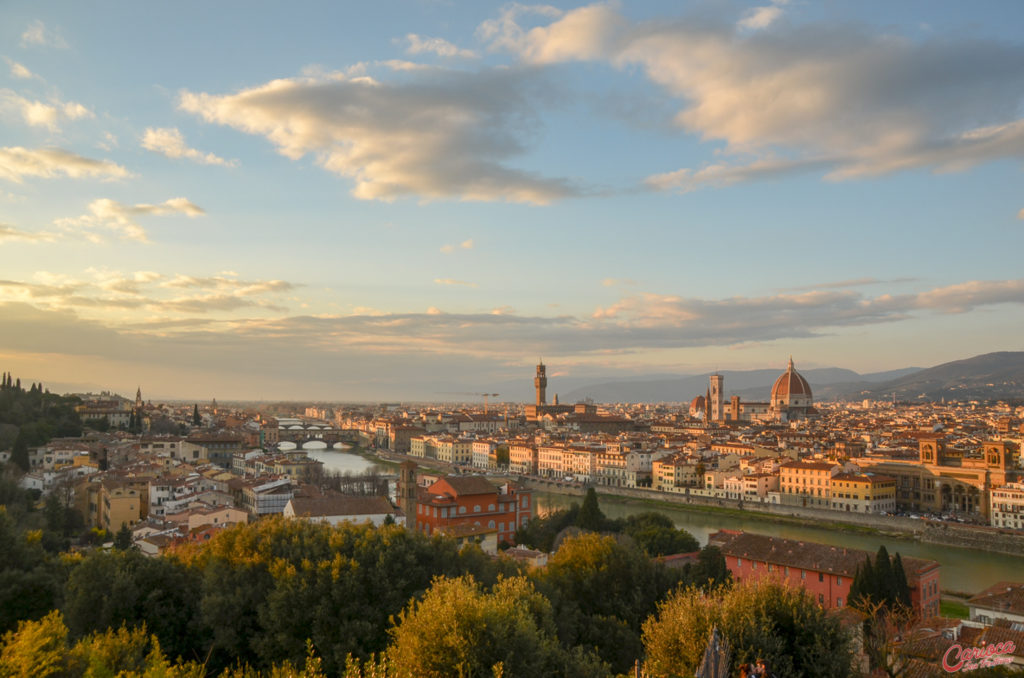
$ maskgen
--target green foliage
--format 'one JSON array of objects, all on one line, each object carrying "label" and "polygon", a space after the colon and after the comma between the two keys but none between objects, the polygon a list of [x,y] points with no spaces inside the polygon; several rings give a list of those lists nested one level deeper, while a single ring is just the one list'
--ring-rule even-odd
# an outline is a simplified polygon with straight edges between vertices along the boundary
[{"label": "green foliage", "polygon": [[172,557],[149,558],[134,550],[127,551],[93,552],[81,559],[70,574],[65,588],[63,609],[68,627],[75,638],[110,628],[144,625],[155,635],[170,656],[188,656],[202,645],[203,636],[199,618],[200,573]]},{"label": "green foliage", "polygon": [[589,487],[586,492],[582,506],[580,508],[576,518],[576,525],[583,529],[593,531],[600,531],[605,528],[606,520],[605,516],[599,507],[598,498],[594,487]]},{"label": "green foliage", "polygon": [[436,575],[473,574],[479,582],[494,582],[503,570],[516,567],[513,563],[492,561],[475,547],[458,551],[453,540],[438,537],[432,539],[397,526],[342,525],[337,527],[268,518],[256,524],[236,527],[219,535],[207,545],[182,554],[188,563],[202,573],[200,620],[212,637],[210,666],[218,669],[239,661],[262,667],[287,660],[297,664],[305,657],[305,638],[310,638],[323,659],[325,670],[333,676],[345,666],[348,654],[362,660],[387,648],[389,619],[400,612],[413,596],[422,594]]},{"label": "green foliage", "polygon": [[691,553],[700,550],[699,542],[690,534],[684,530],[677,529],[671,519],[664,514],[656,512],[647,512],[633,515],[625,519],[622,531],[634,539],[638,546],[651,556],[668,555],[682,553]]},{"label": "green foliage", "polygon": [[849,604],[863,608],[880,603],[885,609],[892,609],[900,606],[909,608],[911,604],[910,590],[900,555],[890,558],[886,548],[882,544],[873,562],[869,556],[856,572],[852,582],[849,597]]},{"label": "green foliage", "polygon": [[127,524],[123,523],[114,537],[114,548],[122,551],[126,551],[132,548],[132,534],[130,529]]},{"label": "green foliage", "polygon": [[195,404],[192,419],[192,425],[197,427],[202,425],[202,419],[198,409],[198,404]]},{"label": "green foliage", "polygon": [[178,662],[172,665],[164,655],[156,638],[146,634],[146,628],[109,630],[83,638],[73,645],[69,643],[69,633],[59,612],[53,611],[38,621],[21,622],[16,630],[4,635],[0,652],[0,678],[90,677],[115,676],[123,678],[202,678],[205,674],[204,666],[193,662]]},{"label": "green foliage", "polygon": [[42,531],[27,532],[17,526],[4,506],[0,506],[0,632],[12,630],[20,620],[39,618],[58,605],[64,573],[62,565],[51,557],[42,547]]},{"label": "green foliage", "polygon": [[510,451],[508,445],[500,445],[495,448],[495,455],[496,463],[499,468],[508,468],[510,459]]},{"label": "green foliage", "polygon": [[[5,441],[14,436],[13,442],[0,445],[0,449],[10,443],[12,451],[12,461],[23,470],[28,470],[28,449],[45,443],[56,436],[77,436],[81,434],[82,426],[79,416],[74,408],[80,402],[77,398],[65,397],[52,394],[35,384],[27,391],[22,388],[18,379],[0,389],[0,423],[3,427],[3,436]],[[17,427],[16,435],[11,427]]]},{"label": "green foliage", "polygon": [[499,580],[491,592],[487,592],[470,576],[454,578],[437,578],[420,603],[414,602],[400,614],[392,631],[393,645],[389,653],[398,674],[431,677],[543,676],[547,675],[590,676],[608,672],[593,656],[578,652],[568,652],[558,643],[551,605],[524,577]]},{"label": "green foliage", "polygon": [[815,603],[807,592],[773,580],[758,580],[719,588],[709,593],[693,588],[681,590],[672,595],[643,626],[643,639],[647,660],[645,668],[648,674],[688,678],[693,675],[706,647],[712,628],[716,626],[733,649],[731,675],[735,675],[739,664],[765,658],[774,674],[791,678],[826,676],[841,678],[850,675],[852,654],[849,636],[837,619]]},{"label": "green foliage", "polygon": [[534,518],[526,525],[518,528],[515,534],[515,543],[546,552],[551,552],[554,547],[554,543],[558,535],[565,529],[576,524],[580,506],[574,503],[569,508],[553,512],[546,516]]},{"label": "green foliage", "polygon": [[670,570],[655,562],[634,546],[619,543],[614,537],[591,534],[565,538],[558,551],[549,559],[547,568],[532,573],[538,589],[548,597],[554,608],[560,638],[565,645],[592,648],[617,672],[626,671],[641,653],[640,631],[642,622],[656,610],[657,603],[681,582],[682,574],[679,570]]}]

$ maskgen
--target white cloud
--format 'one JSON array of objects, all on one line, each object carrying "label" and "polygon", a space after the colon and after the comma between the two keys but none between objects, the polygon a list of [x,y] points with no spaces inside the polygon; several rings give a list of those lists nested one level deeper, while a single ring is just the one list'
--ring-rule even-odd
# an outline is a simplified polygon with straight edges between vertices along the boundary
[{"label": "white cloud", "polygon": [[77,102],[63,102],[56,100],[46,103],[36,100],[27,99],[8,89],[0,89],[0,111],[8,115],[13,113],[21,116],[25,123],[31,126],[45,127],[52,131],[58,131],[58,120],[63,118],[72,120],[95,117],[91,111]]},{"label": "white cloud", "polygon": [[61,49],[67,49],[69,46],[59,31],[49,30],[41,20],[34,20],[27,28],[21,36],[21,45],[24,47],[32,45],[36,45],[56,48]]},{"label": "white cloud", "polygon": [[54,234],[43,232],[31,232],[18,229],[8,224],[0,223],[0,243],[9,242],[48,242],[54,240]]},{"label": "white cloud", "polygon": [[753,8],[744,13],[743,17],[738,24],[738,28],[746,30],[760,30],[766,28],[779,19],[782,14],[782,6],[788,4],[788,0],[776,0],[771,4]]},{"label": "white cloud", "polygon": [[[542,64],[582,60],[603,61],[622,69],[640,67],[650,80],[680,101],[675,125],[705,140],[725,142],[724,160],[706,168],[687,168],[650,177],[649,185],[688,191],[700,186],[719,186],[795,172],[826,172],[826,179],[843,180],[918,168],[957,172],[995,159],[1024,157],[1024,119],[1020,119],[1019,102],[1024,86],[1024,45],[944,36],[906,37],[874,33],[862,26],[810,24],[741,32],[725,24],[698,20],[630,22],[609,5],[596,4],[569,11],[546,25],[524,28],[507,12],[481,36],[490,38],[492,47],[511,50],[527,63]],[[747,28],[762,28],[778,17],[779,2],[750,15]]]},{"label": "white cloud", "polygon": [[11,76],[18,79],[32,79],[40,77],[31,72],[29,69],[20,63],[14,61],[7,57],[3,57],[9,66]]},{"label": "white cloud", "polygon": [[102,242],[102,237],[99,231],[112,231],[124,238],[148,243],[146,232],[137,222],[137,217],[148,216],[163,216],[179,214],[192,218],[205,214],[203,209],[184,198],[174,198],[159,204],[146,204],[128,205],[109,199],[98,199],[90,203],[88,207],[89,213],[78,217],[60,219],[54,222],[66,232],[80,235],[93,242]]},{"label": "white cloud", "polygon": [[475,288],[478,287],[477,283],[448,278],[436,278],[433,283],[446,286],[459,286]]},{"label": "white cloud", "polygon": [[142,141],[142,147],[148,150],[161,153],[170,158],[183,158],[204,164],[234,167],[238,164],[236,160],[229,161],[212,153],[207,153],[188,147],[181,132],[176,128],[147,128]]},{"label": "white cloud", "polygon": [[389,200],[411,195],[422,199],[497,200],[541,204],[579,193],[567,180],[546,178],[505,165],[508,159],[525,151],[524,140],[534,136],[538,121],[532,107],[536,99],[554,95],[537,82],[536,75],[519,69],[502,68],[470,72],[435,69],[405,73],[401,82],[383,82],[367,76],[350,77],[342,73],[275,80],[260,86],[225,95],[183,92],[179,107],[209,122],[228,125],[247,133],[266,136],[284,156],[295,159],[311,154],[321,167],[354,180],[353,195],[360,199]]},{"label": "white cloud", "polygon": [[445,58],[459,58],[472,59],[478,56],[473,50],[460,48],[448,41],[441,38],[423,37],[413,33],[409,33],[404,37],[408,44],[406,52],[413,55],[427,53],[432,53]]},{"label": "white cloud", "polygon": [[1024,208],[1022,208],[1017,214],[1017,218],[1020,219],[1024,220]]},{"label": "white cloud", "polygon": [[[30,301],[38,307],[53,310],[77,310],[95,317],[117,316],[118,312],[144,310],[160,314],[161,318],[176,317],[181,314],[229,313],[242,309],[261,309],[279,313],[287,310],[278,300],[281,294],[297,288],[295,284],[279,280],[234,281],[222,278],[194,279],[180,275],[170,276],[154,271],[123,272],[99,269],[87,269],[85,277],[41,271],[35,274],[32,282],[16,281],[0,281],[0,303]],[[212,284],[199,286],[188,284],[189,280],[209,280]]]},{"label": "white cloud", "polygon": [[447,254],[453,253],[460,249],[465,250],[469,250],[474,248],[474,239],[468,239],[456,245],[452,244],[446,244],[440,247],[440,252]]},{"label": "white cloud", "polygon": [[74,178],[97,178],[105,180],[113,180],[131,176],[125,168],[110,161],[87,158],[58,148],[28,149],[21,147],[2,147],[0,151],[0,177],[16,183],[22,183],[24,177],[54,178],[62,175]]}]

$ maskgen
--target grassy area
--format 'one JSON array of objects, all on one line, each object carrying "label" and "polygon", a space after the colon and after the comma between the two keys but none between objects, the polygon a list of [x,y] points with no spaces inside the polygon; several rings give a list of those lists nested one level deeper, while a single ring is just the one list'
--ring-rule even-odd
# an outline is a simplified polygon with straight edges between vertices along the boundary
[{"label": "grassy area", "polygon": [[969,609],[967,605],[958,601],[943,598],[940,602],[940,615],[946,617],[964,619],[969,619]]}]

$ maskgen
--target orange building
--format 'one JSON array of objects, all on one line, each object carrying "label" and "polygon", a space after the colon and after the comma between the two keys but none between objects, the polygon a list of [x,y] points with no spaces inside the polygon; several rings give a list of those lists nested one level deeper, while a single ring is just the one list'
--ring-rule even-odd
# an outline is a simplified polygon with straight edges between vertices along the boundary
[{"label": "orange building", "polygon": [[[828,609],[841,608],[848,604],[850,588],[858,567],[874,555],[864,551],[811,542],[805,542],[727,530],[722,530],[709,536],[709,544],[719,548],[734,579],[739,580],[770,577],[806,589],[819,604]],[[901,559],[911,594],[911,605],[918,616],[924,618],[938,615],[940,596],[939,582],[940,564],[935,561],[907,557]]]},{"label": "orange building", "polygon": [[497,530],[497,541],[514,544],[514,535],[517,528],[526,525],[532,516],[533,507],[531,493],[510,483],[497,486],[480,476],[446,476],[437,480],[428,487],[419,491],[413,517],[407,516],[407,524],[428,535],[440,530],[449,531],[453,526],[468,525]]}]

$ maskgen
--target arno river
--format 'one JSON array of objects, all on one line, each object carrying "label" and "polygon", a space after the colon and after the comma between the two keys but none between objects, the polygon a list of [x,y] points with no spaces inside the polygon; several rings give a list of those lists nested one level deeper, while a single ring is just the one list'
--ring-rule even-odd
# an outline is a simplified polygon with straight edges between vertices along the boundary
[{"label": "arno river", "polygon": [[[617,497],[602,496],[600,502],[601,510],[610,517],[622,517],[642,511],[656,510],[671,517],[677,527],[687,530],[705,544],[709,534],[720,529],[734,529],[792,539],[812,541],[875,552],[883,542],[891,555],[898,552],[905,556],[936,560],[942,564],[941,585],[944,590],[975,593],[1000,581],[1024,581],[1024,558],[986,552],[857,533],[836,531],[818,527],[774,523],[766,520],[748,519],[711,513],[692,512],[666,507],[655,508],[648,504]],[[326,450],[306,450],[310,457],[324,462],[325,469],[361,473],[374,463],[356,454]],[[539,515],[568,506],[582,498],[537,491],[535,504]]]}]

